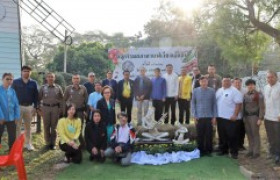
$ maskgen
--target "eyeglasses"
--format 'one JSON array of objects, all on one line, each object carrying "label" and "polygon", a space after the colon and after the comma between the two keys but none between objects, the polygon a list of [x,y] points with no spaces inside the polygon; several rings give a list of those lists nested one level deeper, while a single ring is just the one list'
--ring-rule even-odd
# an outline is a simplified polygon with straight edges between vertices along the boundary
[{"label": "eyeglasses", "polygon": [[102,94],[110,94],[112,92],[105,92]]},{"label": "eyeglasses", "polygon": [[10,78],[6,78],[5,80],[8,81],[12,81],[14,79]]}]

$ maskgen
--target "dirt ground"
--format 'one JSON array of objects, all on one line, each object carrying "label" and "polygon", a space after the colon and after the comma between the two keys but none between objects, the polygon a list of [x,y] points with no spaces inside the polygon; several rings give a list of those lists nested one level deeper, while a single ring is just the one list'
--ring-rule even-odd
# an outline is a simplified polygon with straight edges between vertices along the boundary
[{"label": "dirt ground", "polygon": [[[280,179],[280,166],[277,166],[275,165],[273,160],[271,159],[267,159],[267,147],[268,147],[265,129],[264,126],[264,124],[262,124],[260,129],[261,137],[261,157],[260,157],[256,159],[250,159],[245,157],[245,153],[246,155],[247,151],[240,152],[238,160],[239,164],[245,167],[246,169],[255,173],[260,173],[260,177],[252,178],[254,179],[258,179],[275,180]],[[245,141],[245,146],[248,147],[247,137]]]}]

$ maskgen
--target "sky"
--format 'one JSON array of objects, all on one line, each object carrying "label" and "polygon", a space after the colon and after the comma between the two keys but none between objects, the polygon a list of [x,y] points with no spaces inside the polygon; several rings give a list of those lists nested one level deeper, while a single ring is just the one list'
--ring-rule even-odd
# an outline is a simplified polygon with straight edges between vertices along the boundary
[{"label": "sky", "polygon": [[[76,29],[76,32],[83,33],[87,31],[101,30],[106,33],[111,34],[118,32],[122,32],[128,36],[133,36],[144,29],[144,24],[148,22],[154,13],[155,15],[156,9],[160,5],[160,0],[80,0],[76,1],[72,0],[43,0]],[[187,11],[198,7],[201,0],[171,0],[178,6],[182,7]],[[39,24],[27,14],[23,10],[21,20],[21,24],[24,26],[29,26],[35,24]]]}]

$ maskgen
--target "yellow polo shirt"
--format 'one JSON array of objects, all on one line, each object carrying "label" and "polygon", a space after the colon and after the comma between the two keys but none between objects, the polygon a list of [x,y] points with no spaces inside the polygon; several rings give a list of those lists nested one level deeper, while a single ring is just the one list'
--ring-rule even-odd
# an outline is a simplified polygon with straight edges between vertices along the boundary
[{"label": "yellow polo shirt", "polygon": [[57,129],[60,139],[60,143],[62,144],[67,143],[71,141],[75,141],[75,143],[79,144],[79,140],[78,139],[80,135],[81,131],[81,120],[78,118],[71,120],[67,118],[60,118],[58,122]]},{"label": "yellow polo shirt", "polygon": [[181,75],[179,78],[179,98],[182,99],[190,100],[191,99],[192,87],[192,78],[188,75],[183,77]]}]

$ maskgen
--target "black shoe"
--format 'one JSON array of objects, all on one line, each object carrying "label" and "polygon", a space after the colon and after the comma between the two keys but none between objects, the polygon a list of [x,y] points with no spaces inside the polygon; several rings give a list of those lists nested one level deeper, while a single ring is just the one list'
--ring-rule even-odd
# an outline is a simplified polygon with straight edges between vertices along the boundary
[{"label": "black shoe", "polygon": [[280,156],[277,155],[275,158],[275,164],[280,164]]},{"label": "black shoe", "polygon": [[240,148],[239,146],[239,151],[243,151],[247,149],[243,146],[241,146]]},{"label": "black shoe", "polygon": [[219,156],[223,156],[229,154],[225,152],[220,152],[216,154]]},{"label": "black shoe", "polygon": [[93,156],[90,155],[89,157],[89,161],[93,161],[94,160]]},{"label": "black shoe", "polygon": [[245,157],[250,158],[254,155],[253,154],[252,152],[248,152],[245,156]]},{"label": "black shoe", "polygon": [[253,154],[255,155],[251,156],[251,159],[256,159],[260,157],[260,154]]},{"label": "black shoe", "polygon": [[231,158],[234,159],[238,159],[238,155],[234,154],[231,154]]}]

